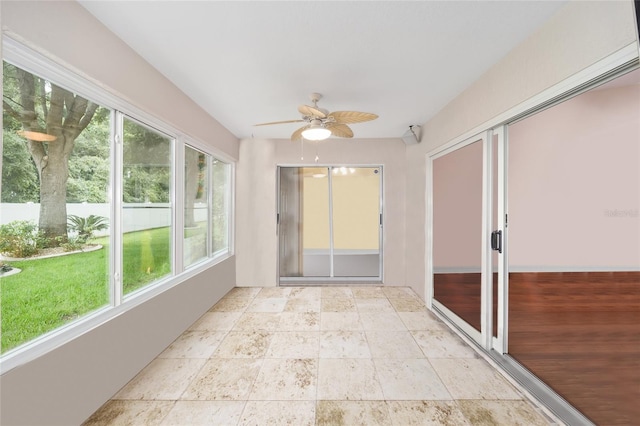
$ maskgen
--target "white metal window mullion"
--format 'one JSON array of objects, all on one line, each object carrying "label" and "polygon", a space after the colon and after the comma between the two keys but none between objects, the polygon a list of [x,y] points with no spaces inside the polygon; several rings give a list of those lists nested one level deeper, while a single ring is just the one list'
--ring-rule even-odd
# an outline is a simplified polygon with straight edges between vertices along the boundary
[{"label": "white metal window mullion", "polygon": [[434,158],[428,154],[426,157],[426,166],[425,189],[426,193],[425,202],[425,214],[426,212],[425,222],[425,296],[426,304],[428,309],[433,309],[434,291],[434,287],[433,244],[433,164]]},{"label": "white metal window mullion", "polygon": [[492,142],[491,132],[487,131],[482,135],[483,151],[483,157],[482,210],[481,215],[482,219],[481,276],[481,326],[482,344],[485,349],[491,348],[492,328],[493,323],[492,318],[493,309],[492,284],[493,286],[491,238],[493,211],[492,195],[493,183],[493,173]]},{"label": "white metal window mullion", "polygon": [[332,195],[333,181],[332,176],[333,170],[332,166],[328,168],[328,187],[329,209],[329,246],[330,251],[329,255],[330,261],[330,273],[329,277],[332,278],[334,277],[334,244],[333,221],[333,200]]},{"label": "white metal window mullion", "polygon": [[497,341],[493,348],[503,354],[508,352],[508,240],[508,224],[507,191],[508,161],[507,126],[501,126],[493,131],[498,137],[498,208],[498,229],[502,230],[502,240],[503,252],[498,258],[498,280]]},{"label": "white metal window mullion", "polygon": [[378,167],[379,173],[379,240],[378,244],[379,267],[379,280],[382,281],[384,272],[383,267],[384,249],[383,251],[384,239],[384,225],[383,227],[384,219],[384,202],[383,198],[384,194],[384,178],[383,167],[382,165]]},{"label": "white metal window mullion", "polygon": [[[178,192],[184,195],[185,181],[185,144],[181,137],[178,139],[172,139],[172,148],[171,150],[173,159],[171,162],[173,172],[171,182],[170,191],[172,226],[171,233],[173,241],[171,246],[173,262],[172,268],[172,275],[176,275],[180,273],[184,270],[184,225],[185,203],[184,196],[178,197]],[[182,188],[182,191],[177,191],[178,187]]]},{"label": "white metal window mullion", "polygon": [[111,280],[110,297],[112,306],[118,306],[122,303],[123,297],[123,231],[122,223],[123,203],[123,171],[124,151],[123,147],[124,143],[123,138],[123,114],[115,111],[112,114],[112,140],[114,141],[112,149],[112,162],[111,189],[110,194],[112,198],[111,207],[111,214],[110,251],[111,263],[110,261]]}]

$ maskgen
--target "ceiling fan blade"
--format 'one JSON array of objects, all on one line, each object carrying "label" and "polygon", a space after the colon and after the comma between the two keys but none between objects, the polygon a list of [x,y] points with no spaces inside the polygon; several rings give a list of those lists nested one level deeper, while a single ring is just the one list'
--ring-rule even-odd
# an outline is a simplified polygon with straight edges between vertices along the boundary
[{"label": "ceiling fan blade", "polygon": [[306,120],[297,119],[299,120],[289,120],[283,121],[271,122],[256,124],[253,126],[261,126],[278,124],[294,123],[303,122]]},{"label": "ceiling fan blade", "polygon": [[361,112],[355,111],[336,111],[329,114],[328,117],[333,117],[336,123],[350,124],[355,123],[370,121],[378,118],[378,115],[370,113]]},{"label": "ceiling fan blade", "polygon": [[320,118],[326,118],[327,116],[324,112],[317,108],[306,105],[301,105],[298,107],[298,111],[304,116]]},{"label": "ceiling fan blade", "polygon": [[344,124],[338,123],[328,123],[324,126],[331,131],[334,136],[346,138],[351,138],[354,136],[352,131],[350,127]]},{"label": "ceiling fan blade", "polygon": [[294,142],[299,141],[302,137],[302,132],[307,129],[311,125],[306,125],[296,130],[291,136],[291,140]]}]

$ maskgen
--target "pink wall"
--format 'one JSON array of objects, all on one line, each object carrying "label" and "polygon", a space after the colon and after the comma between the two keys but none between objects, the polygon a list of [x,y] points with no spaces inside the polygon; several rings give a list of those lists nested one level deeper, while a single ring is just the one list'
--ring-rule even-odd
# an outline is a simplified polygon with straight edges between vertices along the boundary
[{"label": "pink wall", "polygon": [[640,268],[640,71],[635,71],[634,75],[609,83],[612,88],[601,87],[528,118],[509,127],[509,245],[510,265],[519,270],[535,270],[558,266],[594,269],[599,267]]}]

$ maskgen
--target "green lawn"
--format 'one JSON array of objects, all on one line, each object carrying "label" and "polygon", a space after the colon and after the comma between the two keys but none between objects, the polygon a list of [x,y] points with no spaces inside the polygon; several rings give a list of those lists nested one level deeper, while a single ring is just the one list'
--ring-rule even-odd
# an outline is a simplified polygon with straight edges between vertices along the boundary
[{"label": "green lawn", "polygon": [[[2,353],[47,332],[59,327],[99,308],[109,304],[108,257],[109,253],[108,238],[95,241],[104,246],[101,250],[45,259],[10,262],[11,265],[22,270],[20,273],[0,279],[1,344]],[[125,234],[123,244],[123,281],[124,293],[127,294],[153,281],[170,273],[170,228],[161,228]]]}]

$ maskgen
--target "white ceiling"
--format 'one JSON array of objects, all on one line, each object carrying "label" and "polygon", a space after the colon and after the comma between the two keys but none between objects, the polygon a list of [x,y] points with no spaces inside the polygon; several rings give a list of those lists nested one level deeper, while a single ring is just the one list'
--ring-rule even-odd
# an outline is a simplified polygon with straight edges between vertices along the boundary
[{"label": "white ceiling", "polygon": [[477,1],[469,2],[435,1],[386,1],[380,2],[358,1],[105,1],[81,0],[82,5],[177,86],[239,138],[288,138],[299,124],[253,127],[257,123],[301,118],[296,106],[310,103],[308,96],[313,91],[325,95],[318,105],[329,110],[355,110],[379,114],[378,120],[352,125],[356,138],[400,137],[410,125],[424,123],[554,14],[565,1]]}]

